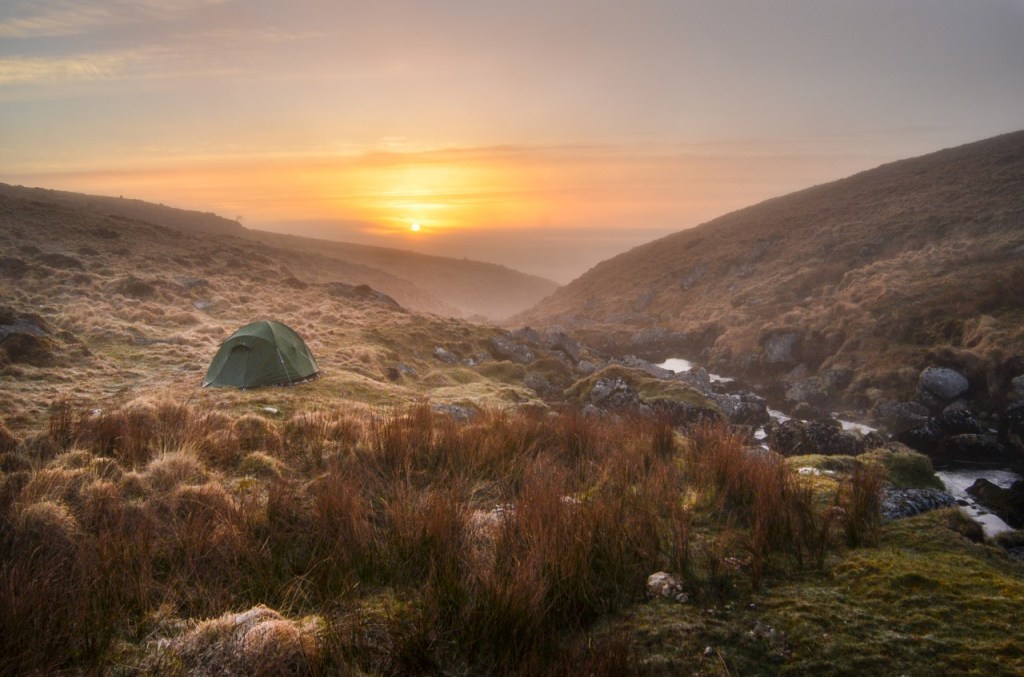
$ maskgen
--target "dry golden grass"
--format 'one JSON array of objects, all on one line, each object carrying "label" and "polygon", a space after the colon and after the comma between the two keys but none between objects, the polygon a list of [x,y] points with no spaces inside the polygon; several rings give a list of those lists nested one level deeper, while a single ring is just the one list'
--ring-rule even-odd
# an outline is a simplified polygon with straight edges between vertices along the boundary
[{"label": "dry golden grass", "polygon": [[[97,669],[115,660],[160,673],[201,674],[314,674],[354,670],[391,674],[459,666],[468,672],[511,673],[519,666],[546,673],[566,672],[580,659],[610,672],[623,666],[609,651],[628,651],[620,642],[580,649],[580,635],[603,615],[643,599],[645,578],[658,568],[675,570],[696,598],[718,599],[804,564],[805,552],[814,549],[817,567],[839,543],[830,530],[831,499],[801,491],[781,458],[748,452],[723,429],[704,428],[683,445],[663,421],[644,419],[612,421],[571,412],[554,415],[487,409],[471,422],[458,422],[423,405],[374,414],[357,426],[350,412],[325,410],[281,421],[249,414],[210,416],[202,407],[149,400],[105,412],[102,436],[96,436],[97,416],[65,405],[53,408],[50,430],[75,446],[35,463],[17,482],[5,474],[0,539],[0,671]],[[218,428],[239,434],[230,444],[252,449],[229,469],[223,455],[193,440],[210,440]],[[718,516],[696,528],[693,510],[713,502]],[[863,516],[847,509],[845,518],[871,523],[870,500]],[[374,638],[355,631],[356,627],[376,627]],[[370,608],[383,595],[390,601],[384,608]],[[136,427],[140,410],[151,425]]]}]

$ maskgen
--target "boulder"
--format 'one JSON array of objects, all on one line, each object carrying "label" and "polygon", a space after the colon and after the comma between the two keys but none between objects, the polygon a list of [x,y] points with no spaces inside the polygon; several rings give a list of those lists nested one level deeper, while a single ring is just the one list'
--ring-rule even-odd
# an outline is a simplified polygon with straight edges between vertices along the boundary
[{"label": "boulder", "polygon": [[977,434],[962,434],[950,436],[943,440],[939,454],[952,463],[964,463],[1001,465],[1012,461],[1012,453],[993,436]]},{"label": "boulder", "polygon": [[721,414],[712,409],[681,400],[661,399],[643,403],[649,406],[653,413],[666,419],[671,425],[686,427],[696,424],[721,422],[722,418]]},{"label": "boulder", "polygon": [[891,520],[909,517],[925,512],[942,508],[954,507],[956,503],[955,499],[947,492],[932,488],[921,488],[901,489],[890,486],[886,486],[883,490],[881,510],[883,518]]},{"label": "boulder", "polygon": [[509,336],[496,335],[491,337],[488,343],[489,350],[496,359],[503,360],[507,360],[522,364],[527,364],[533,361],[535,357],[533,352],[525,345],[514,340]]},{"label": "boulder", "polygon": [[1011,449],[1019,456],[1024,455],[1024,402],[1018,402],[1006,408],[1000,417],[999,426],[999,438],[1002,443]]},{"label": "boulder", "polygon": [[1010,396],[1015,399],[1024,399],[1024,374],[1011,378],[1010,387]]},{"label": "boulder", "polygon": [[765,399],[752,392],[742,391],[730,394],[721,394],[711,393],[706,396],[719,407],[731,424],[758,427],[770,422],[771,418],[768,412]]},{"label": "boulder", "polygon": [[636,332],[629,339],[628,350],[635,354],[642,354],[649,357],[656,356],[665,358],[685,353],[686,349],[692,341],[690,337],[685,333],[673,331],[660,327],[650,327]]},{"label": "boulder", "polygon": [[762,356],[764,365],[770,367],[792,367],[800,362],[800,350],[804,335],[798,331],[775,331],[767,334],[762,340]]},{"label": "boulder", "polygon": [[950,403],[965,395],[969,389],[969,381],[964,375],[953,369],[942,367],[930,367],[923,370],[919,377],[917,392],[917,399],[931,410],[938,411]]},{"label": "boulder", "polygon": [[670,370],[663,368],[643,359],[637,357],[633,355],[628,355],[624,357],[610,360],[609,364],[617,364],[628,368],[635,369],[645,372],[652,376],[662,379],[671,379],[677,377],[676,373]]},{"label": "boulder", "polygon": [[765,426],[768,445],[771,449],[785,456],[792,456],[812,454],[829,455],[843,455],[856,456],[864,451],[863,439],[856,433],[844,431],[840,423],[834,420],[822,421],[802,421],[792,419],[782,422],[772,422]]},{"label": "boulder", "polygon": [[580,344],[562,331],[553,330],[545,333],[541,337],[541,344],[550,350],[561,352],[574,363],[578,363],[581,357]]},{"label": "boulder", "polygon": [[614,410],[628,408],[637,408],[640,404],[640,397],[636,390],[621,378],[601,378],[596,381],[588,396],[588,401],[592,404],[603,409]]},{"label": "boulder", "polygon": [[682,581],[676,576],[667,572],[661,571],[650,575],[647,580],[646,588],[648,597],[653,599],[660,598],[678,602],[686,602],[687,598]]},{"label": "boulder", "polygon": [[786,401],[792,404],[805,403],[815,407],[822,407],[827,405],[829,398],[818,378],[812,377],[792,384],[785,392],[785,397]]},{"label": "boulder", "polygon": [[48,366],[53,362],[57,345],[52,336],[52,330],[47,322],[34,313],[21,313],[8,308],[0,308],[0,362],[22,363],[37,366]]},{"label": "boulder", "polygon": [[1024,528],[1024,480],[1019,480],[1015,482],[1007,489],[1001,487],[984,478],[978,478],[966,491],[980,503],[991,510],[1008,524],[1016,529]]},{"label": "boulder", "polygon": [[435,359],[447,364],[457,364],[459,361],[459,357],[452,352],[441,346],[436,346],[432,353]]},{"label": "boulder", "polygon": [[873,421],[877,427],[884,431],[895,435],[923,425],[928,421],[929,409],[918,402],[898,401],[896,402],[885,402],[877,406],[873,412]]}]

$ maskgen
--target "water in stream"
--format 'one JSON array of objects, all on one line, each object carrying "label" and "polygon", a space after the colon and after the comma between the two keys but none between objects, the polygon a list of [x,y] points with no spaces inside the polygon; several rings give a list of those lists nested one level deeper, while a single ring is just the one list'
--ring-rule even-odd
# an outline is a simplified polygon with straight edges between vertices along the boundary
[{"label": "water in stream", "polygon": [[[1010,470],[988,469],[951,469],[935,472],[943,483],[947,492],[961,504],[961,509],[981,525],[987,536],[991,537],[999,533],[1013,529],[1007,523],[977,503],[965,490],[978,479],[984,478],[1003,488],[1007,488],[1022,477]],[[690,370],[694,367],[693,363],[683,358],[671,358],[657,366],[677,373]],[[838,419],[844,430],[853,430],[865,435],[876,430],[871,427],[860,423]],[[769,409],[768,413],[774,420],[783,421],[791,418],[781,411]],[[728,383],[734,379],[708,373],[712,382]],[[755,438],[762,443],[766,437],[762,427],[755,432]]]}]

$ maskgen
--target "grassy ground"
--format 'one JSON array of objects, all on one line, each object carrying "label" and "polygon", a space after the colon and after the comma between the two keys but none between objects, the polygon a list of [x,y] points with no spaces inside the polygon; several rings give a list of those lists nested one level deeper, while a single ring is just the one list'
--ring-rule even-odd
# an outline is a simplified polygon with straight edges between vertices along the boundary
[{"label": "grassy ground", "polygon": [[[540,351],[530,365],[486,357],[496,329],[331,294],[324,285],[266,285],[265,280],[289,262],[268,250],[209,252],[205,242],[136,223],[132,237],[113,238],[110,219],[85,215],[72,224],[0,222],[24,269],[0,260],[3,297],[16,314],[39,314],[53,332],[39,360],[0,359],[0,674],[220,675],[225,674],[625,674],[1020,673],[1024,649],[1017,628],[1024,571],[948,512],[882,526],[877,515],[882,477],[902,486],[928,486],[934,479],[918,454],[878,451],[865,458],[790,459],[744,446],[744,439],[720,427],[678,431],[656,418],[594,417],[541,400],[523,383],[531,374],[584,399],[594,380],[577,379],[567,361]],[[244,391],[199,388],[202,374],[221,340],[237,327],[261,316],[285,321],[305,337],[324,370],[321,378],[298,386]],[[677,576],[681,601],[647,600],[644,583],[657,570]],[[612,370],[648,395],[686,400],[691,390],[668,388],[636,373]],[[476,413],[467,419],[438,412],[436,404],[463,404]],[[831,469],[833,475],[799,475],[804,465]],[[434,356],[439,346],[461,358],[452,365]],[[330,271],[297,269],[311,281]]]}]

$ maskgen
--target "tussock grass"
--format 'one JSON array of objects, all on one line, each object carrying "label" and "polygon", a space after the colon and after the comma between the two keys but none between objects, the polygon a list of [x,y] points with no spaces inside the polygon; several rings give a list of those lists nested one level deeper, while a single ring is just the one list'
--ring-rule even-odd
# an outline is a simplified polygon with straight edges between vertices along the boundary
[{"label": "tussock grass", "polygon": [[[3,671],[95,669],[111,660],[114,644],[133,662],[160,670],[238,670],[258,664],[310,672],[408,673],[418,671],[571,673],[580,664],[597,674],[619,674],[633,654],[632,639],[621,636],[581,644],[595,622],[644,600],[646,576],[658,570],[674,571],[696,599],[719,600],[765,585],[776,576],[822,562],[841,545],[844,527],[850,544],[871,542],[878,484],[855,476],[849,489],[824,498],[800,482],[780,457],[744,450],[741,439],[723,428],[703,427],[681,438],[665,420],[591,417],[574,410],[557,413],[486,409],[462,423],[423,404],[361,415],[324,408],[279,419],[250,414],[233,417],[189,405],[146,400],[99,413],[60,403],[46,436],[58,451],[44,464],[3,476],[4,517],[0,524],[0,651]],[[255,609],[263,630],[242,630],[237,609]],[[154,625],[155,616],[209,621]]]}]

